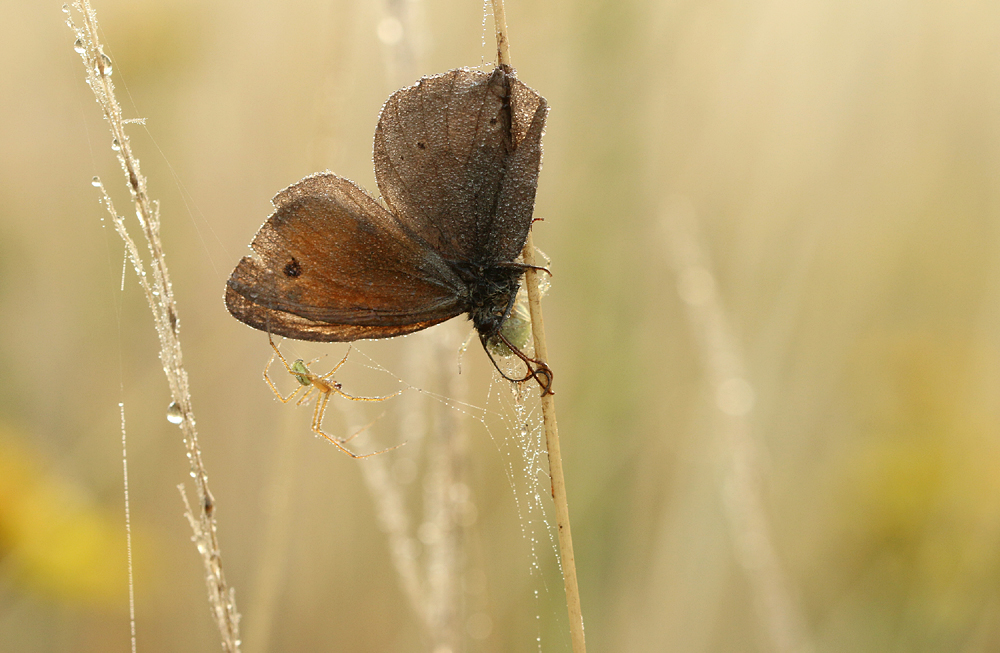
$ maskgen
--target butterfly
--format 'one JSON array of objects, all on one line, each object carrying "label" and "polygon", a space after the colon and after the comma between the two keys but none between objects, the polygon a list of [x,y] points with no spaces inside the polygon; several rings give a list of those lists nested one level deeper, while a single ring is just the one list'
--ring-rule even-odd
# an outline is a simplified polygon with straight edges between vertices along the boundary
[{"label": "butterfly", "polygon": [[239,262],[228,281],[224,300],[231,315],[252,327],[294,339],[318,341],[346,341],[393,337],[414,332],[466,313],[484,345],[503,343],[528,366],[528,374],[517,382],[534,378],[551,393],[552,372],[544,362],[525,355],[503,333],[527,265],[518,260],[530,230],[542,154],[541,143],[548,107],[544,98],[517,79],[511,67],[499,66],[490,73],[462,68],[425,78],[392,94],[383,106],[374,135],[374,171],[383,204],[353,182],[328,171],[310,175],[278,193],[272,200],[275,209],[251,242],[252,253]]}]

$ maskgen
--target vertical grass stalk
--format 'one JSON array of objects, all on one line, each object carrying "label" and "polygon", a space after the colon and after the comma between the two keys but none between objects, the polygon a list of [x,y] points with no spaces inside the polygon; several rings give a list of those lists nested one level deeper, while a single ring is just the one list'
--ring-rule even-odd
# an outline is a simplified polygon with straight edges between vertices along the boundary
[{"label": "vertical grass stalk", "polygon": [[[400,430],[409,444],[393,462],[406,458],[416,467],[423,465],[421,515],[406,495],[413,491],[399,482],[384,457],[376,456],[365,460],[360,467],[373,501],[380,524],[387,537],[390,554],[404,593],[425,631],[428,651],[463,651],[464,619],[460,588],[464,557],[458,554],[465,538],[461,511],[465,506],[454,499],[468,456],[464,430],[448,407],[438,404],[436,408],[417,395],[407,397],[399,422]],[[377,31],[383,49],[386,77],[390,86],[396,88],[411,84],[417,68],[419,3],[414,0],[382,0],[383,21]],[[456,368],[448,362],[456,347],[455,324],[442,324],[427,332],[420,348],[406,347],[408,376],[422,375],[429,381],[444,382],[449,389],[448,396],[455,396],[461,386]],[[349,401],[340,405],[352,432],[363,427],[364,422]],[[435,536],[424,542],[417,536],[421,528],[431,529]],[[387,21],[395,24],[398,33],[382,30]]]},{"label": "vertical grass stalk", "polygon": [[111,216],[111,221],[123,242],[151,311],[160,344],[160,358],[172,396],[167,418],[179,424],[198,497],[198,514],[190,507],[183,485],[179,486],[186,509],[186,516],[193,531],[196,547],[203,559],[210,607],[220,632],[223,648],[228,653],[236,653],[240,650],[239,619],[233,591],[225,580],[214,512],[215,508],[199,446],[187,374],[183,364],[179,332],[179,318],[160,238],[159,205],[147,195],[147,179],[141,174],[139,160],[132,153],[125,125],[137,121],[124,119],[111,77],[112,64],[100,44],[97,16],[87,0],[75,0],[71,6],[80,14],[80,25],[75,24],[69,5],[64,6],[68,24],[77,37],[73,48],[81,55],[86,71],[86,80],[102,110],[112,135],[112,145],[122,168],[149,255],[148,268],[125,224],[124,217],[117,213],[110,197],[99,178],[95,177],[93,183],[102,193],[101,199]]},{"label": "vertical grass stalk", "polygon": [[670,259],[678,277],[678,288],[699,347],[706,376],[712,387],[720,433],[729,457],[723,485],[724,505],[737,560],[747,577],[771,651],[778,653],[808,653],[814,650],[806,621],[778,554],[766,508],[758,440],[753,436],[750,420],[754,399],[753,387],[749,384],[744,355],[715,282],[715,276],[708,253],[701,246],[693,206],[679,198],[661,207],[661,219],[670,250]]},{"label": "vertical grass stalk", "polygon": [[[552,494],[555,506],[561,564],[563,574],[573,653],[584,653],[586,649],[581,605],[575,563],[565,482],[563,471],[554,400],[554,395],[541,390],[540,396],[548,457]],[[547,363],[548,357],[538,282],[538,273],[535,269],[535,251],[530,230],[523,251],[523,260],[528,267],[525,278],[529,302],[535,357]],[[511,65],[503,0],[492,0],[497,47],[497,61],[499,65]]]}]

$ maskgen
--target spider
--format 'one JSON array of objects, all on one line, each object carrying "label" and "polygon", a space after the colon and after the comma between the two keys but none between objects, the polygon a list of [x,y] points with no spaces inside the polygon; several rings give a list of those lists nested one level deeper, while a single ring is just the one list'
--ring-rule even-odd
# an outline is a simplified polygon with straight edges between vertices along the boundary
[{"label": "spider", "polygon": [[[381,397],[357,397],[343,391],[340,383],[332,380],[333,376],[347,360],[350,353],[350,349],[331,371],[322,375],[314,374],[302,359],[297,359],[290,365],[280,351],[269,335],[269,341],[274,351],[263,373],[264,379],[281,403],[288,403],[301,393],[295,405],[301,405],[310,399],[314,390],[318,393],[312,421],[312,431],[330,442],[352,458],[361,459],[387,452],[402,446],[405,442],[376,452],[360,455],[349,450],[345,444],[366,430],[370,424],[345,438],[331,436],[322,430],[322,423],[330,397],[335,394],[354,401],[381,402],[400,394],[403,390]],[[295,377],[300,385],[287,396],[282,395],[267,373],[276,356],[290,374]]]}]

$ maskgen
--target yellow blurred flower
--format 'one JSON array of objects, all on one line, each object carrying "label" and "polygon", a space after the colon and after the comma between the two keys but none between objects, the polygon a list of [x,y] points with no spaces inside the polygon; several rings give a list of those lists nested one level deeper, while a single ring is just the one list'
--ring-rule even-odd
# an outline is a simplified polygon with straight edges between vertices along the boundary
[{"label": "yellow blurred flower", "polygon": [[37,460],[9,434],[0,431],[0,555],[2,574],[26,591],[61,601],[84,604],[120,602],[127,592],[127,565],[123,515],[116,516],[94,504],[83,490],[65,479],[41,472]]}]

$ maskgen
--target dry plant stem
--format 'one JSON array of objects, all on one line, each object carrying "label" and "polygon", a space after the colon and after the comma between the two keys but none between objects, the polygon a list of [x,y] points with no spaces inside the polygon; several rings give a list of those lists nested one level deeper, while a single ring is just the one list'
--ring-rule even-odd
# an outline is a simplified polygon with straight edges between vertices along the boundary
[{"label": "dry plant stem", "polygon": [[[540,395],[553,497],[555,506],[561,561],[570,627],[571,640],[574,653],[584,653],[586,649],[582,611],[575,564],[565,480],[563,471],[554,400],[554,394],[545,392],[542,388]],[[526,274],[529,303],[536,358],[547,363],[548,357],[536,270],[529,269]],[[535,265],[533,239],[529,233],[524,252],[525,263],[530,266]]]},{"label": "dry plant stem", "polygon": [[507,36],[507,27],[503,0],[492,0],[492,5],[497,45],[497,61],[499,65],[512,66],[509,51],[509,44]]},{"label": "dry plant stem", "polygon": [[[100,105],[113,137],[113,145],[126,178],[138,221],[149,251],[149,275],[133,238],[126,228],[123,217],[118,215],[103,185],[95,178],[94,185],[101,189],[102,197],[117,232],[125,243],[127,254],[135,270],[152,313],[160,344],[160,357],[174,403],[182,420],[180,424],[198,496],[199,509],[197,515],[192,511],[185,495],[186,515],[194,532],[194,540],[204,563],[210,606],[220,632],[224,651],[235,653],[240,649],[239,620],[232,589],[225,582],[214,514],[214,500],[210,492],[198,442],[186,371],[183,367],[178,315],[159,234],[160,229],[158,204],[148,197],[146,180],[141,173],[138,159],[132,154],[120,105],[117,101],[111,76],[111,61],[102,51],[96,14],[87,0],[76,0],[71,6],[81,14],[79,27],[69,16],[68,21],[77,38],[75,48],[83,60],[89,85]],[[69,15],[69,6],[63,9]]]},{"label": "dry plant stem", "polygon": [[[540,396],[553,497],[555,505],[559,544],[573,653],[582,653],[586,651],[583,619],[576,571],[565,482],[563,471],[554,400],[554,395],[542,389]],[[533,239],[529,231],[522,255],[524,262],[528,267],[526,274],[526,287],[528,295],[533,337],[535,358],[548,363],[548,356],[538,284]],[[492,0],[497,45],[498,65],[511,66],[503,0]]]}]

